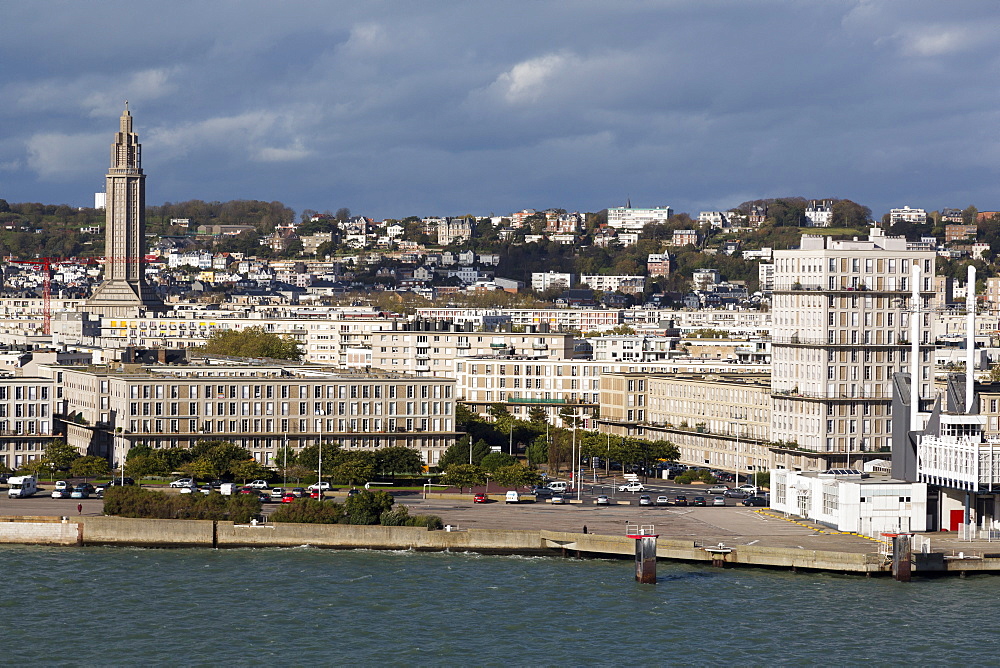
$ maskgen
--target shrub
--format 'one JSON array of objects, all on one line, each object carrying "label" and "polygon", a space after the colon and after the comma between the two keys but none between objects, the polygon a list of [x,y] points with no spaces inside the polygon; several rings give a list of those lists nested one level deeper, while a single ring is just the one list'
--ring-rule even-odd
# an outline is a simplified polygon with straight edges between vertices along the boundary
[{"label": "shrub", "polygon": [[408,526],[426,527],[430,530],[438,530],[443,529],[444,525],[443,521],[439,516],[433,515],[417,515],[409,518],[406,524]]},{"label": "shrub", "polygon": [[365,490],[353,496],[349,496],[345,504],[346,523],[354,525],[378,525],[381,515],[392,508],[394,501],[393,495],[381,490],[374,492]]},{"label": "shrub", "polygon": [[228,520],[237,523],[246,523],[260,514],[261,506],[260,501],[255,495],[242,495],[224,496],[216,493],[205,495],[199,493],[176,495],[129,486],[117,486],[106,489],[104,500],[104,514],[109,515],[136,518],[172,519]]},{"label": "shrub", "polygon": [[331,524],[344,523],[345,515],[344,505],[335,502],[312,499],[300,498],[289,504],[284,504],[270,515],[269,519],[275,522]]}]

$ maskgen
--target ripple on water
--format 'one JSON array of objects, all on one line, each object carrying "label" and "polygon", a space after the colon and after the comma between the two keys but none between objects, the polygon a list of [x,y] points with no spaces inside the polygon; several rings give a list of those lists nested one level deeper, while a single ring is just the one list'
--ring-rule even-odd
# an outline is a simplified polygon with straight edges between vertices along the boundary
[{"label": "ripple on water", "polygon": [[[49,665],[164,663],[208,664],[279,661],[283,664],[457,663],[490,666],[529,664],[619,665],[623,662],[702,666],[706,641],[713,656],[731,656],[748,663],[900,664],[917,655],[922,663],[981,664],[989,660],[977,625],[969,623],[969,601],[975,601],[977,617],[990,619],[1000,612],[1000,578],[941,579],[901,585],[890,580],[750,570],[724,570],[660,563],[657,586],[636,585],[631,561],[492,556],[457,553],[331,551],[308,548],[230,550],[99,548],[70,549],[12,546],[0,548],[5,584],[3,638],[5,663],[43,662]],[[907,650],[886,654],[887,643]]]}]

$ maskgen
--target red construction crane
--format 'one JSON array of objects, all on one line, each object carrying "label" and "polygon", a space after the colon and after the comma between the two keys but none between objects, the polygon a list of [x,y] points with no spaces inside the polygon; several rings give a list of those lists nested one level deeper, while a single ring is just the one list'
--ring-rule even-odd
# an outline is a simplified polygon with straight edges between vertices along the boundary
[{"label": "red construction crane", "polygon": [[47,335],[51,334],[51,309],[50,305],[51,293],[51,271],[53,266],[64,264],[87,263],[89,259],[61,258],[46,258],[36,258],[32,260],[17,260],[9,259],[8,262],[40,267],[43,273],[43,333]]}]

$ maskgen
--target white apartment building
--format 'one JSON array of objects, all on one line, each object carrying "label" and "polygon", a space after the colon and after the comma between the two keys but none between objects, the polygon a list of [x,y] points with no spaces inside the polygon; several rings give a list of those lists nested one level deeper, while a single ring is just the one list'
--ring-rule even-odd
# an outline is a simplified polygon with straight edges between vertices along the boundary
[{"label": "white apartment building", "polygon": [[[911,270],[920,269],[920,309],[928,309],[933,299],[934,252],[908,250],[905,238],[888,237],[878,228],[873,228],[867,241],[835,241],[823,236],[804,235],[799,249],[775,251],[775,283],[772,304],[774,320],[772,346],[773,388],[772,439],[790,444],[791,452],[816,452],[815,468],[852,467],[869,453],[887,449],[891,443],[892,373],[910,369]],[[932,314],[923,310],[918,323],[921,396],[932,397],[933,365]]]},{"label": "white apartment building", "polygon": [[645,288],[645,276],[625,275],[614,276],[608,275],[581,275],[581,283],[592,289],[607,292],[615,292],[619,291],[628,294],[641,294]]},{"label": "white apartment building", "polygon": [[549,271],[550,272],[533,272],[531,275],[531,285],[532,289],[539,292],[558,287],[564,289],[569,289],[573,287],[574,281],[574,275],[570,273],[565,273]]},{"label": "white apartment building", "polygon": [[669,206],[649,208],[615,207],[608,209],[608,225],[613,228],[637,231],[641,231],[649,223],[662,223],[667,221],[674,212]]},{"label": "white apartment building", "polygon": [[470,218],[448,218],[438,222],[437,229],[437,234],[438,244],[443,246],[455,243],[461,243],[470,239],[475,226],[475,221]]},{"label": "white apartment building", "polygon": [[727,226],[727,213],[719,211],[704,211],[699,213],[698,220],[701,225],[708,224],[713,228],[721,229]]},{"label": "white apartment building", "polygon": [[54,422],[53,415],[56,411],[58,388],[56,379],[44,377],[6,377],[0,378],[0,464],[15,469],[26,463],[42,456],[44,449],[54,438]]},{"label": "white apartment building", "polygon": [[602,336],[589,339],[593,349],[593,361],[606,361],[640,363],[664,362],[670,360],[672,351],[677,356],[675,349],[678,339],[674,337],[634,335]]},{"label": "white apartment building", "polygon": [[902,222],[921,224],[925,223],[927,219],[927,215],[925,209],[913,208],[906,206],[900,208],[894,208],[890,210],[890,224]]}]

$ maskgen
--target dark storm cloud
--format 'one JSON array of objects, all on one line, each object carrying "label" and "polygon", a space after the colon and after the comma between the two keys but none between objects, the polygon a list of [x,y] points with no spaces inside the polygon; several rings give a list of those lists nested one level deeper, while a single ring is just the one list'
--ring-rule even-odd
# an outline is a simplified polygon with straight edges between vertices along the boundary
[{"label": "dark storm cloud", "polygon": [[630,199],[637,205],[667,204],[691,212],[734,205],[747,198],[786,195],[850,197],[879,213],[894,205],[996,208],[997,58],[989,47],[1000,20],[992,3],[731,1],[680,0],[672,2],[358,3],[334,2],[6,3],[0,11],[0,100],[0,198],[86,205],[100,186],[123,98],[129,98],[142,142],[150,202],[250,198],[281,200],[296,208],[333,209],[343,206],[376,217],[434,214],[503,213],[529,206],[597,210]]}]

